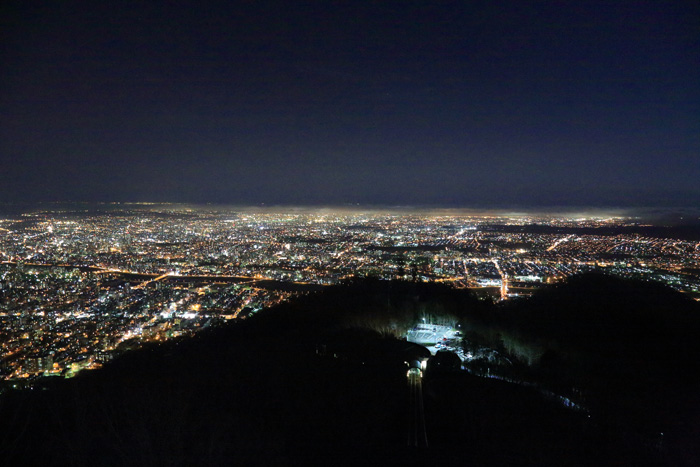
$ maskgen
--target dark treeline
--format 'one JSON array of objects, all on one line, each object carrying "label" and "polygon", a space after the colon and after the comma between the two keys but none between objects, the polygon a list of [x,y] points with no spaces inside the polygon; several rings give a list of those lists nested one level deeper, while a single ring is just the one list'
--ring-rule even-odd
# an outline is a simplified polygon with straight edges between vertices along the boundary
[{"label": "dark treeline", "polygon": [[[46,390],[8,392],[0,397],[0,444],[6,465],[474,465],[693,465],[698,458],[689,440],[697,434],[697,398],[693,403],[695,339],[688,340],[695,329],[697,306],[676,293],[657,286],[597,277],[583,277],[544,291],[530,300],[499,307],[446,285],[372,280],[353,281],[312,293],[224,328],[206,331],[192,339],[170,342],[125,354],[101,370],[84,373],[73,379],[53,381]],[[461,324],[470,339],[469,346],[496,349],[506,362],[487,362],[492,372],[515,373],[553,390],[570,391],[574,386],[591,411],[571,411],[544,396],[534,388],[481,377],[462,371],[428,374],[423,382],[430,449],[411,450],[406,445],[409,410],[405,361],[426,351],[401,339],[402,333],[423,319]],[[649,436],[662,426],[667,429],[662,440]],[[650,406],[652,392],[666,402]],[[657,339],[646,345],[649,332]],[[646,315],[652,324],[642,324]]]},{"label": "dark treeline", "polygon": [[619,435],[649,446],[656,445],[674,458],[674,462],[683,463],[684,459],[700,459],[694,440],[700,439],[700,375],[696,368],[700,357],[700,306],[690,298],[658,283],[627,280],[599,274],[588,274],[574,277],[562,284],[541,290],[529,300],[512,302],[496,308],[496,312],[470,316],[463,321],[469,350],[481,348],[495,349],[507,357],[484,362],[490,370],[511,377],[537,383],[560,394],[567,396],[587,407],[596,418],[601,430]]}]

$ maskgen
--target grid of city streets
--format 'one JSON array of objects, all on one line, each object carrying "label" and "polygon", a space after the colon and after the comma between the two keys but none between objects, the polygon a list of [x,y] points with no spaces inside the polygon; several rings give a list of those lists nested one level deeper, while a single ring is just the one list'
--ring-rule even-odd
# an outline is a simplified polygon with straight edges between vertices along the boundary
[{"label": "grid of city streets", "polygon": [[[189,336],[209,327],[249,317],[259,310],[355,277],[446,283],[458,288],[468,288],[485,300],[516,300],[577,273],[597,270],[624,277],[660,281],[697,299],[700,295],[700,242],[648,229],[639,218],[612,213],[548,214],[357,210],[349,209],[264,210],[135,204],[103,206],[100,210],[52,207],[0,218],[0,378],[20,387],[47,376],[70,377],[85,369],[97,368],[121,353],[151,342]],[[407,339],[427,345],[433,353],[446,348],[467,359],[459,343],[460,331],[420,322]]]}]

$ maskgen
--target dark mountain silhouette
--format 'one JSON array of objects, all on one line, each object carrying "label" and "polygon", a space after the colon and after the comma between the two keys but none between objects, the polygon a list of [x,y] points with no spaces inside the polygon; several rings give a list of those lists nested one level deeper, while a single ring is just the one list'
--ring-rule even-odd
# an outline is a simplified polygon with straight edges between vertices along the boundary
[{"label": "dark mountain silhouette", "polygon": [[573,277],[566,282],[540,291],[528,300],[508,304],[495,313],[467,325],[468,335],[530,365],[524,376],[560,393],[573,396],[590,409],[601,429],[609,433],[617,433],[646,445],[657,445],[677,456],[675,460],[682,463],[685,458],[700,459],[694,439],[700,439],[700,374],[697,370],[700,357],[700,307],[697,302],[659,283],[622,279],[600,274],[588,274]]},{"label": "dark mountain silhouette", "polygon": [[[640,381],[654,381],[655,376],[635,378],[628,384],[611,384],[609,398],[601,397],[606,377],[623,359],[635,356],[624,344],[618,349],[607,340],[626,335],[581,324],[590,321],[587,303],[622,307],[621,316],[601,319],[608,326],[624,326],[631,309],[647,309],[653,321],[657,305],[685,320],[682,329],[660,318],[661,339],[689,337],[693,330],[695,304],[665,290],[641,285],[650,295],[636,305],[594,297],[630,288],[627,295],[636,295],[641,284],[619,283],[609,278],[578,278],[511,307],[497,308],[468,294],[442,285],[368,280],[332,287],[279,306],[225,328],[205,332],[193,339],[171,342],[126,354],[101,370],[84,373],[73,379],[53,382],[46,391],[9,392],[0,397],[0,444],[6,465],[548,465],[692,464],[698,458],[681,435],[684,426],[689,437],[698,426],[685,416],[661,440],[648,436],[667,408],[669,417],[677,417],[694,388],[695,377],[684,380],[675,373],[681,362],[669,370],[668,380],[678,383],[677,398],[654,408],[658,416],[644,421],[644,431],[628,428],[648,401],[646,390],[619,407]],[[453,371],[437,372],[424,378],[426,423],[430,445],[425,449],[408,448],[406,441],[410,404],[406,381],[407,361],[425,355],[421,348],[396,337],[426,315],[433,320],[473,322],[519,336],[524,345],[550,345],[531,367],[531,376],[553,389],[579,382],[592,412],[568,410],[538,389]],[[630,345],[643,347],[648,325],[632,326]],[[668,344],[694,355],[695,343]],[[691,373],[696,363],[686,360],[686,369]],[[650,368],[661,371],[665,358]],[[588,341],[594,334],[600,340],[594,345]],[[613,363],[604,362],[610,351]]]}]

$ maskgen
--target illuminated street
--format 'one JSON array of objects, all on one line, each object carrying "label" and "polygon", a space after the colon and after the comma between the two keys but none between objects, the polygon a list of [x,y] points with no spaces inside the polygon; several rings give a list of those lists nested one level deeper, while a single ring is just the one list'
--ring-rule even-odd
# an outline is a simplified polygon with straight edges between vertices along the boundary
[{"label": "illuminated street", "polygon": [[[96,368],[123,352],[150,342],[194,335],[202,329],[245,318],[266,307],[357,277],[426,282],[441,282],[469,289],[487,301],[506,301],[528,296],[538,289],[582,272],[601,271],[622,277],[659,281],[696,299],[700,296],[700,247],[696,240],[648,235],[637,219],[603,212],[584,217],[561,214],[526,214],[454,212],[399,212],[341,209],[278,211],[134,204],[129,206],[116,205],[106,213],[41,211],[0,219],[0,376],[6,380],[30,382],[44,376],[73,376],[83,369]],[[409,333],[408,339],[428,347],[432,353],[447,349],[466,359],[455,330],[443,323],[426,322]]]}]

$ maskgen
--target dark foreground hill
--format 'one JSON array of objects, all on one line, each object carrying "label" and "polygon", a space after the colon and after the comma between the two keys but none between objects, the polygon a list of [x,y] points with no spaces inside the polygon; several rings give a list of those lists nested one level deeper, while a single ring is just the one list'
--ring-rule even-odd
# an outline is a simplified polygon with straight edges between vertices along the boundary
[{"label": "dark foreground hill", "polygon": [[465,319],[467,335],[510,356],[516,368],[499,368],[507,374],[514,372],[559,393],[575,398],[589,409],[601,431],[626,439],[632,444],[658,447],[679,464],[693,465],[700,460],[700,373],[700,304],[684,295],[660,284],[622,279],[598,274],[589,274],[574,277],[562,284],[543,290],[528,300],[502,306],[496,313]]},{"label": "dark foreground hill", "polygon": [[[420,449],[407,446],[411,402],[407,387],[405,362],[423,351],[393,336],[428,312],[436,319],[464,319],[471,316],[505,329],[522,329],[523,339],[539,342],[556,337],[558,331],[518,321],[513,313],[542,313],[541,297],[512,310],[499,311],[466,293],[433,284],[390,283],[377,281],[334,287],[265,312],[224,329],[208,332],[192,340],[158,346],[127,354],[100,371],[89,372],[69,381],[58,381],[48,391],[8,393],[0,401],[0,440],[4,465],[506,465],[626,465],[693,464],[692,450],[668,452],[668,445],[625,438],[625,430],[611,427],[604,417],[606,406],[591,412],[567,409],[534,388],[479,377],[463,372],[427,375],[423,387],[429,447]],[[565,374],[561,380],[587,376],[583,373]],[[687,424],[690,433],[698,426]],[[692,387],[692,377],[683,390]],[[561,355],[550,360],[562,362]]]}]

